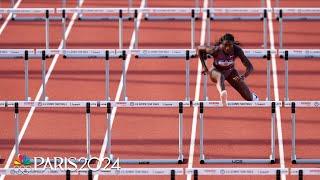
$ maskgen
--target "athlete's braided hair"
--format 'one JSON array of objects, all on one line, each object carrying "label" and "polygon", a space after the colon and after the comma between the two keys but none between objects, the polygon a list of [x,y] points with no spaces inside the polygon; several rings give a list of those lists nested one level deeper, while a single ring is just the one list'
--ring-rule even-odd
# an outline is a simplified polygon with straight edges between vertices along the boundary
[{"label": "athlete's braided hair", "polygon": [[224,40],[225,42],[225,40],[233,42],[233,44],[237,45],[241,45],[240,44],[237,40],[236,42],[234,37],[231,33],[227,33],[225,34],[222,36],[221,36],[219,40],[215,42],[216,47],[217,46],[223,43]]}]

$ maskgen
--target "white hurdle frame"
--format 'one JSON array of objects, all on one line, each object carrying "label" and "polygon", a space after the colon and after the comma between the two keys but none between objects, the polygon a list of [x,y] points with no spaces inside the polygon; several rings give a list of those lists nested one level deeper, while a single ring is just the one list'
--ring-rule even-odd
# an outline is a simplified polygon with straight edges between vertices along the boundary
[{"label": "white hurdle frame", "polygon": [[[86,108],[86,156],[88,159],[91,157],[90,150],[91,149],[90,142],[90,108],[93,107],[100,107],[100,101],[0,101],[0,108],[12,108],[14,109],[15,129],[15,155],[17,156],[19,153],[19,121],[20,121],[19,116],[19,109],[22,108],[76,108]],[[76,163],[82,163],[82,161],[73,161]],[[32,160],[31,161],[32,163],[36,163]],[[101,103],[102,105],[106,103]]]},{"label": "white hurdle frame", "polygon": [[284,107],[291,107],[291,112],[292,130],[292,151],[291,158],[292,164],[320,164],[320,158],[315,159],[313,158],[307,158],[309,159],[301,158],[297,158],[296,149],[296,109],[297,107],[302,108],[319,108],[320,106],[320,101],[285,101]]},{"label": "white hurdle frame", "polygon": [[[69,60],[78,60],[79,58],[83,59],[104,59],[105,61],[105,97],[107,101],[111,100],[110,95],[110,79],[109,75],[110,71],[110,67],[109,62],[110,58],[118,58],[120,54],[116,52],[116,49],[51,49],[47,50],[43,49],[37,49],[36,51],[36,55],[42,57],[42,59],[48,56],[51,56],[56,54],[63,55],[64,58],[72,58]],[[45,84],[43,84],[44,90],[44,95],[45,93]]]},{"label": "white hurdle frame", "polygon": [[284,58],[285,62],[285,96],[284,101],[289,101],[289,80],[289,58],[297,58],[301,59],[314,58],[320,58],[320,49],[279,49],[278,52],[280,58]]},{"label": "white hurdle frame", "polygon": [[50,48],[49,31],[49,27],[50,21],[49,14],[56,12],[54,8],[0,8],[0,15],[1,13],[5,13],[10,14],[8,13],[17,14],[44,14],[45,16],[44,21],[45,19],[45,48],[48,49]]},{"label": "white hurdle frame", "polygon": [[[44,17],[38,16],[18,16],[16,15],[21,13],[18,13],[12,12],[12,17],[11,19],[15,21],[46,21],[47,19],[52,20],[61,20],[61,17],[57,16]],[[15,0],[11,0],[11,8],[19,11],[21,9],[28,9],[26,8],[14,8],[15,2]],[[62,0],[62,8],[65,8],[66,6],[66,0]],[[32,14],[40,14],[35,12],[36,13],[29,13]],[[50,14],[56,12],[52,11],[54,12],[50,12]],[[53,8],[48,8],[51,9],[55,9]],[[38,8],[33,8],[36,9]]]},{"label": "white hurdle frame", "polygon": [[112,160],[114,160],[114,156],[111,152],[111,135],[112,137],[111,129],[111,108],[117,107],[120,108],[178,108],[179,110],[179,133],[178,154],[178,158],[176,159],[120,159],[119,162],[121,164],[181,164],[184,162],[183,149],[183,108],[186,107],[190,107],[190,101],[117,101],[113,102],[107,102],[107,115],[108,127],[107,132],[108,130],[107,137],[107,148],[106,152],[108,157]]},{"label": "white hurdle frame", "polygon": [[275,176],[275,180],[279,180],[281,179],[281,175],[288,175],[290,171],[286,168],[186,168],[185,171],[186,175],[192,175],[194,176],[194,180],[197,180],[199,175],[214,176]]},{"label": "white hurdle frame", "polygon": [[[191,47],[189,48],[194,49],[195,47],[195,22],[196,18],[195,14],[201,12],[200,8],[133,8],[128,11],[133,14],[134,14],[134,22],[135,36],[136,42],[135,40],[134,48],[137,49],[138,47],[138,30],[137,23],[138,13],[151,14],[190,14],[189,18],[187,18],[187,19],[191,21]],[[162,20],[164,20],[166,17],[168,20],[168,17],[164,16],[159,16],[155,19]],[[187,17],[185,16],[184,15],[184,20],[186,20],[185,18]]]},{"label": "white hurdle frame", "polygon": [[[286,20],[320,20],[320,15],[319,17],[320,12],[320,8],[274,8],[274,12],[279,16],[277,18],[279,22],[279,48],[281,49],[285,48],[283,46],[283,21]],[[299,19],[299,16],[284,16],[285,13],[292,14],[318,14],[318,16],[312,16],[304,17]]]},{"label": "white hurdle frame", "polygon": [[266,163],[274,164],[275,162],[275,135],[276,131],[275,124],[275,118],[276,120],[275,111],[276,107],[282,106],[282,102],[280,101],[228,101],[227,103],[227,107],[232,107],[237,108],[237,107],[260,108],[271,108],[271,153],[268,159],[244,159],[240,158],[234,159],[207,159],[205,158],[204,149],[204,139],[203,135],[204,129],[204,108],[207,107],[212,107],[216,108],[223,107],[222,103],[219,101],[196,101],[192,103],[194,107],[199,107],[200,111],[199,117],[200,119],[200,132],[199,130],[200,136],[200,164],[256,164],[268,164]]},{"label": "white hurdle frame", "polygon": [[[207,44],[210,45],[211,39],[211,35],[210,37],[211,31],[211,21],[220,20],[227,20],[226,17],[230,17],[229,21],[230,20],[249,20],[247,19],[241,19],[241,17],[247,17],[245,16],[224,16],[224,18],[220,19],[216,17],[213,15],[214,13],[233,14],[244,14],[242,13],[249,14],[255,14],[259,13],[263,15],[262,16],[258,18],[263,22],[263,45],[264,49],[267,49],[268,36],[267,33],[268,32],[267,27],[268,29],[267,22],[267,14],[268,12],[272,12],[272,9],[268,8],[202,8],[202,12],[207,12],[207,16],[206,20],[207,25],[206,29],[207,37]],[[235,19],[235,17],[237,17],[240,19]],[[249,19],[252,20],[257,20],[255,19]]]},{"label": "white hurdle frame", "polygon": [[65,49],[67,48],[66,35],[66,28],[65,30],[66,24],[66,14],[74,13],[83,14],[117,14],[119,15],[117,18],[119,22],[118,28],[119,30],[118,36],[119,38],[119,49],[123,49],[123,14],[129,12],[129,10],[124,8],[58,8],[56,9],[57,13],[61,13],[62,17],[62,21],[63,33],[62,37],[63,41],[63,48]]},{"label": "white hurdle frame", "polygon": [[123,89],[122,93],[123,93],[124,100],[127,100],[128,98],[126,95],[126,83],[125,62],[125,58],[127,54],[131,54],[135,56],[135,58],[146,58],[150,59],[159,58],[185,58],[186,81],[185,92],[185,96],[186,94],[185,100],[188,101],[190,100],[190,58],[194,57],[196,54],[196,50],[194,49],[135,49],[129,50],[131,49],[125,49],[124,51],[123,49],[121,56],[123,60],[122,67],[123,85]]},{"label": "white hurdle frame", "polygon": [[19,59],[24,59],[24,69],[25,87],[25,101],[30,101],[31,99],[31,97],[29,95],[29,65],[29,58],[30,58],[34,57],[34,53],[35,53],[33,49],[0,49],[0,58],[1,60],[6,59],[8,60],[15,59],[21,60]]},{"label": "white hurdle frame", "polygon": [[[217,16],[213,15],[211,18],[213,19],[211,20],[224,20],[222,21],[229,20],[243,20],[248,21],[252,20],[254,21],[258,20],[262,20],[264,15],[264,12],[258,12],[256,13],[261,15],[257,16],[225,16]],[[236,8],[229,7],[217,8],[215,6],[213,0],[210,0],[210,5],[211,9],[243,9],[242,7]],[[266,7],[265,0],[261,0],[261,5],[260,7],[252,8],[253,9],[262,9]]]},{"label": "white hurdle frame", "polygon": [[[267,60],[267,66],[266,70],[267,74],[267,85],[266,83],[267,91],[266,100],[269,101],[271,100],[271,54],[276,54],[277,52],[276,50],[272,49],[243,49],[245,55],[249,58],[266,58]],[[208,101],[209,99],[207,91],[207,78],[205,77],[203,83],[203,101]],[[207,75],[203,75],[205,76]]]},{"label": "white hurdle frame", "polygon": [[304,175],[319,176],[320,176],[320,168],[291,168],[290,171],[290,175],[294,176],[298,176],[298,178],[299,180],[303,180]]},{"label": "white hurdle frame", "polygon": [[[90,21],[95,21],[112,20],[118,20],[119,17],[115,16],[86,16],[82,15],[85,14],[80,12],[78,18],[79,20]],[[132,0],[128,0],[128,7],[124,7],[123,9],[129,9],[133,8],[133,4]],[[131,20],[132,18],[130,14],[126,15],[128,16],[122,16],[121,18],[124,20]],[[80,7],[81,1],[82,0],[78,0],[78,7]],[[115,8],[109,7],[110,9],[114,9]],[[90,9],[92,9],[91,7]]]}]

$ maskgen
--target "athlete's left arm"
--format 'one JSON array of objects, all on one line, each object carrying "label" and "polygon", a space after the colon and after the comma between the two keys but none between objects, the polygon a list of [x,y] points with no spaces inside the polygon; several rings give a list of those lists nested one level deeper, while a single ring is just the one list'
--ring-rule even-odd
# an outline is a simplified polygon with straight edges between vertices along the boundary
[{"label": "athlete's left arm", "polygon": [[241,60],[242,64],[246,67],[246,72],[242,75],[245,77],[249,76],[253,71],[254,70],[253,66],[248,58],[247,58],[242,49],[240,49],[239,53],[239,57]]}]

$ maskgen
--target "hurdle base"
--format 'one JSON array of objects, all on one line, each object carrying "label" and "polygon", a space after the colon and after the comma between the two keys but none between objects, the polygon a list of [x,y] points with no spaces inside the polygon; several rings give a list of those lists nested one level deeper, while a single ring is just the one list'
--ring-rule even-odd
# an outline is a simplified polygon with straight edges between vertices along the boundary
[{"label": "hurdle base", "polygon": [[[119,19],[119,17],[117,16],[80,16],[79,15],[78,20],[85,21],[107,21],[105,20],[110,21],[118,21]],[[121,19],[125,20],[129,20],[129,21],[133,19],[131,16],[125,16]]]},{"label": "hurdle base", "polygon": [[[11,19],[14,21],[44,21],[47,19],[44,17],[33,17],[29,16],[31,17],[17,16],[15,15],[14,17],[13,15]],[[56,21],[61,21],[62,19],[62,17],[58,16],[53,16],[49,17],[50,22],[51,20]],[[67,17],[66,19],[68,19]]]},{"label": "hurdle base", "polygon": [[273,159],[202,159],[200,162],[200,164],[274,164],[275,162],[275,160]]},{"label": "hurdle base", "polygon": [[0,158],[0,164],[4,164],[5,160],[6,159],[1,158],[1,155]]},{"label": "hurdle base", "polygon": [[[152,16],[148,15],[150,16],[146,16],[143,18],[147,21],[150,20],[159,21],[174,20],[180,21],[191,20],[191,16]],[[198,20],[203,18],[196,17],[195,20]]]},{"label": "hurdle base", "polygon": [[261,16],[213,16],[209,19],[218,21],[220,20],[224,20],[222,21],[229,20],[231,21],[236,20],[251,21],[259,21],[263,20],[263,17]]},{"label": "hurdle base", "polygon": [[292,164],[320,164],[320,159],[292,159]]}]

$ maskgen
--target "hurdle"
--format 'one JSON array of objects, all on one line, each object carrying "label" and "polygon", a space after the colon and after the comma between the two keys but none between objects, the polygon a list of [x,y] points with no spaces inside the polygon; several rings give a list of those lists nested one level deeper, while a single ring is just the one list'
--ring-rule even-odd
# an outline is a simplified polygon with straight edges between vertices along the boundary
[{"label": "hurdle", "polygon": [[296,108],[319,108],[320,104],[320,101],[285,101],[285,107],[289,107],[291,108],[291,112],[292,130],[292,151],[291,158],[292,164],[320,164],[320,158],[316,159],[310,159],[312,158],[307,159],[301,158],[297,158],[296,149]]},{"label": "hurdle", "polygon": [[[231,20],[242,20],[249,21],[253,20],[254,21],[259,20],[263,20],[264,13],[263,11],[255,12],[241,12],[241,10],[239,9],[248,9],[246,8],[241,8],[242,7],[236,8],[232,8],[227,7],[219,8],[215,7],[213,0],[211,0],[210,3],[211,10],[212,9],[219,9],[240,10],[238,11],[233,13],[241,13],[252,14],[250,13],[260,14],[256,16],[249,15],[251,16],[245,15],[247,16],[237,16],[233,15],[228,16],[218,15],[214,15],[210,18],[213,20],[224,20],[222,21]],[[252,9],[264,9],[265,7],[265,0],[261,0],[261,6],[256,8],[249,8]],[[213,11],[211,12],[218,13],[225,13],[223,12],[218,12],[220,11],[215,12]]]},{"label": "hurdle", "polygon": [[[15,155],[17,156],[19,153],[19,120],[20,122],[19,114],[19,110],[22,108],[85,108],[86,110],[86,158],[90,159],[91,155],[90,152],[91,147],[90,142],[90,134],[91,134],[90,130],[91,108],[100,107],[107,103],[105,103],[98,101],[1,101],[0,103],[0,107],[5,108],[13,108],[14,110],[15,128]],[[83,163],[80,161],[74,161],[77,163]],[[34,160],[31,160],[32,163],[35,163]]]},{"label": "hurdle", "polygon": [[[271,54],[275,54],[278,52],[274,49],[243,49],[245,55],[249,58],[266,58],[267,60],[267,66],[266,70],[267,74],[267,85],[266,83],[267,91],[266,100],[269,101],[271,100],[271,61]],[[204,75],[203,88],[203,101],[208,101],[209,99],[209,98],[207,94],[207,79],[206,75]]]},{"label": "hurdle", "polygon": [[320,174],[320,168],[291,168],[290,170],[290,174],[294,176],[298,176],[298,178],[299,180],[303,180],[304,175],[319,176]]},{"label": "hurdle", "polygon": [[17,60],[24,59],[24,68],[25,86],[25,101],[30,101],[31,99],[31,97],[29,95],[29,68],[28,66],[29,58],[35,57],[34,56],[35,51],[32,49],[24,49],[26,50],[20,49],[0,49],[0,59],[11,60]]},{"label": "hurdle", "polygon": [[[45,20],[46,21],[47,19],[54,20],[61,20],[61,17],[55,16],[46,17],[36,16],[17,16],[18,13],[13,12],[12,15],[12,20],[21,21],[41,21]],[[25,8],[17,8],[13,7],[15,6],[15,1],[17,0],[11,0],[11,8],[14,9],[18,9],[16,10],[23,9]],[[65,8],[66,6],[66,0],[62,0],[62,7]],[[33,12],[31,13],[33,14],[37,14],[39,13]],[[55,11],[51,12],[49,13],[55,13],[53,12]]]},{"label": "hurdle", "polygon": [[[105,96],[107,101],[111,100],[110,95],[110,82],[109,77],[110,67],[109,62],[110,58],[117,58],[120,56],[118,51],[117,53],[115,49],[47,49],[49,50],[41,49],[37,49],[36,52],[37,56],[41,56],[43,61],[41,62],[45,63],[45,61],[46,57],[58,54],[63,56],[65,58],[72,58],[69,60],[78,60],[79,58],[84,59],[104,59],[105,61]],[[43,93],[43,97],[47,97],[45,95],[45,73],[43,73]],[[45,72],[45,65],[43,65],[42,68],[42,72]]]},{"label": "hurdle", "polygon": [[289,174],[289,170],[286,168],[187,168],[185,173],[188,175],[192,175],[194,176],[194,180],[198,180],[199,175],[216,176],[244,176],[242,175],[249,176],[275,176],[275,180],[280,180],[282,174],[287,175]]},{"label": "hurdle", "polygon": [[190,58],[195,56],[197,54],[196,53],[195,49],[135,49],[129,50],[131,49],[124,49],[122,53],[122,60],[123,58],[122,65],[123,86],[123,96],[125,101],[129,98],[126,95],[126,80],[125,65],[126,55],[128,54],[132,54],[137,58],[145,58],[149,59],[162,58],[177,58],[175,59],[185,58],[185,68],[186,72],[185,75],[186,77],[185,94],[186,95],[185,100],[188,101],[190,100],[190,61],[189,63]]},{"label": "hurdle", "polygon": [[[116,20],[119,18],[116,16],[84,16],[82,12],[80,12],[78,18],[79,20],[94,21],[111,20]],[[131,20],[132,18],[132,16],[128,14],[128,15],[120,17],[124,20]],[[128,0],[128,7],[126,8],[122,8],[125,9],[131,9],[133,6],[132,0]],[[78,7],[80,7],[81,1],[82,0],[78,0]],[[118,9],[116,8],[111,8],[110,6],[110,9]]]},{"label": "hurdle", "polygon": [[[191,18],[188,16],[177,15],[163,16],[151,16],[150,13],[156,13],[154,12],[145,12],[145,20],[188,20]],[[195,0],[195,7],[194,5],[193,9],[198,9],[200,8],[199,4],[199,0]],[[161,9],[191,9],[186,7],[182,8],[165,7],[164,7]],[[155,9],[148,6],[147,0],[145,2],[145,8],[148,9]],[[197,19],[199,19],[198,18],[197,14],[194,14],[194,18]],[[174,13],[180,13],[178,12],[171,12]],[[197,13],[201,12],[199,11],[195,12]],[[182,14],[184,14],[183,12]]]},{"label": "hurdle", "polygon": [[122,108],[178,108],[179,112],[179,131],[178,154],[178,158],[176,159],[121,159],[119,160],[120,164],[177,164],[181,164],[184,162],[183,153],[183,108],[186,107],[190,107],[190,101],[114,101],[116,102],[107,103],[107,118],[108,124],[107,137],[107,157],[108,157],[112,160],[114,159],[114,155],[111,152],[111,134],[112,136],[111,129],[111,108],[117,107]]},{"label": "hurdle", "polygon": [[57,13],[61,13],[62,14],[62,18],[63,36],[63,49],[65,49],[67,48],[66,43],[66,37],[65,33],[66,29],[65,30],[66,22],[66,14],[73,13],[78,13],[78,17],[81,14],[117,14],[118,12],[118,18],[117,18],[119,22],[119,35],[118,33],[119,39],[119,49],[123,49],[123,14],[129,12],[128,9],[118,8],[57,8],[56,11]]},{"label": "hurdle", "polygon": [[23,175],[30,176],[42,176],[46,175],[61,176],[66,176],[66,180],[70,180],[72,176],[87,176],[88,180],[92,180],[94,175],[113,176],[144,176],[149,175],[156,176],[160,176],[164,177],[169,176],[171,180],[175,180],[175,177],[178,176],[184,175],[184,168],[129,168],[113,169],[109,170],[101,169],[97,171],[90,170],[89,168],[84,168],[80,170],[76,170],[76,171],[68,169],[62,168],[45,168],[47,169],[41,168],[0,168],[0,175],[8,175],[19,176]]},{"label": "hurdle", "polygon": [[278,53],[281,59],[282,58],[284,57],[285,63],[285,101],[289,101],[289,88],[288,81],[289,71],[288,66],[289,58],[297,58],[301,59],[308,58],[320,58],[320,49],[280,49],[279,48]]},{"label": "hurdle", "polygon": [[202,8],[203,12],[207,12],[207,16],[206,20],[207,26],[206,25],[207,40],[207,44],[210,45],[211,38],[210,34],[212,33],[210,31],[211,27],[210,23],[213,19],[213,21],[218,20],[228,20],[228,17],[229,17],[229,20],[256,20],[255,18],[249,19],[245,19],[248,18],[247,16],[225,16],[221,17],[213,15],[216,13],[223,14],[263,14],[261,15],[263,16],[259,17],[259,20],[263,21],[263,46],[265,50],[267,47],[267,37],[268,39],[267,32],[268,32],[267,27],[268,29],[267,22],[267,14],[268,12],[272,12],[272,8]]},{"label": "hurdle", "polygon": [[285,13],[290,14],[320,14],[320,8],[274,8],[274,12],[278,14],[279,28],[279,48],[282,49],[283,47],[283,21],[286,20],[320,20],[320,16],[312,16],[306,17],[306,16],[299,19],[299,16],[291,16],[285,17],[284,15]]},{"label": "hurdle", "polygon": [[[200,12],[200,8],[133,8],[129,10],[130,13],[134,13],[134,20],[135,18],[134,28],[136,33],[135,36],[136,42],[135,40],[134,48],[137,49],[138,47],[138,30],[137,23],[138,13],[157,14],[162,14],[160,15],[167,14],[190,14],[189,18],[187,19],[191,20],[191,49],[194,49],[195,47],[195,14]],[[160,17],[161,16],[159,16],[155,19],[159,19]],[[162,18],[168,18],[166,17],[161,17]]]},{"label": "hurdle", "polygon": [[49,16],[50,13],[54,13],[54,8],[17,8],[0,8],[0,13],[4,13],[21,14],[45,14],[45,37],[46,49],[49,49],[49,19],[50,21]]},{"label": "hurdle", "polygon": [[264,164],[268,163],[273,164],[275,163],[275,132],[276,134],[275,125],[275,111],[276,107],[281,107],[283,102],[279,101],[228,101],[227,103],[227,107],[237,108],[242,107],[242,108],[246,107],[251,108],[271,108],[271,154],[268,159],[239,159],[241,158],[233,159],[207,159],[205,158],[204,149],[204,143],[203,139],[204,139],[203,135],[204,129],[204,109],[205,107],[212,108],[212,107],[216,108],[223,107],[222,102],[218,101],[197,101],[193,102],[193,107],[199,107],[200,111],[200,132],[199,130],[200,136],[200,164],[222,164],[220,163],[227,164]]}]

